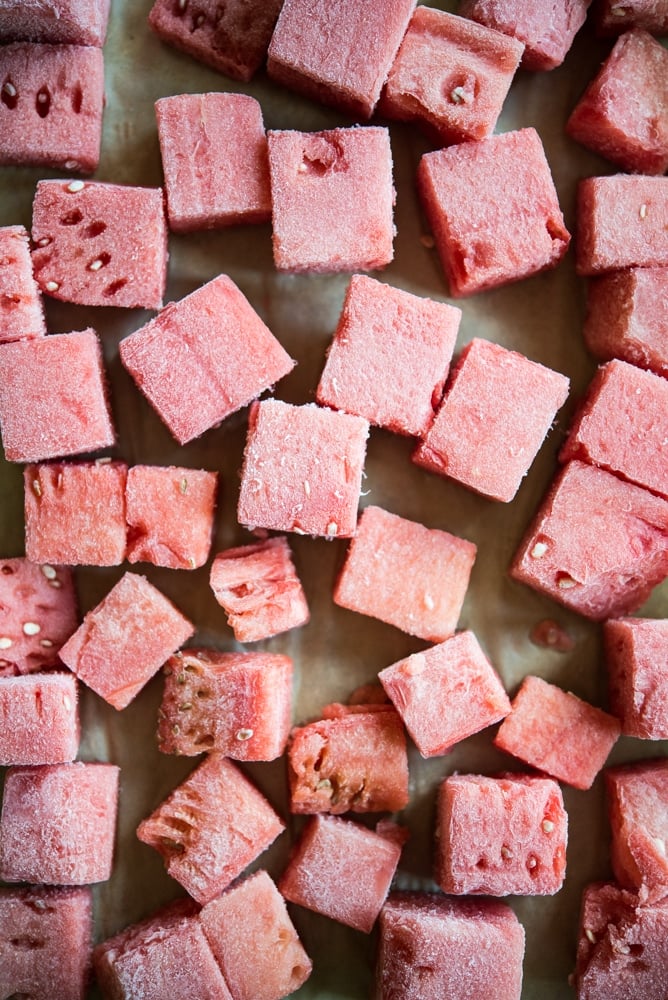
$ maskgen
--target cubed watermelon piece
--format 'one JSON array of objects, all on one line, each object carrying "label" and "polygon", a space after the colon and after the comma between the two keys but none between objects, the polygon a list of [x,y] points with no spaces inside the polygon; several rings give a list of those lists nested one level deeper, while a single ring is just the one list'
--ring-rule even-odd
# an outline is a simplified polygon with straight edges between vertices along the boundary
[{"label": "cubed watermelon piece", "polygon": [[638,893],[641,904],[654,903],[668,896],[668,858],[666,848],[668,824],[668,759],[639,762],[608,768],[605,775],[612,838],[610,852],[613,871],[618,882],[624,887]]},{"label": "cubed watermelon piece", "polygon": [[102,46],[105,41],[111,0],[2,0],[0,7],[0,38],[9,41],[21,40],[87,46]]},{"label": "cubed watermelon piece", "polygon": [[234,412],[245,406],[291,371],[294,363],[234,282],[225,275],[220,275],[182,299],[171,303],[146,325],[121,341],[119,351],[122,363],[178,442],[184,444],[196,438]]},{"label": "cubed watermelon piece", "polygon": [[98,182],[43,180],[38,182],[33,207],[32,233],[34,274],[40,289],[54,298],[82,305],[156,309],[161,307],[167,278],[167,228],[162,190]]},{"label": "cubed watermelon piece", "polygon": [[52,673],[0,678],[0,766],[52,764],[72,762],[78,754],[80,729],[76,678],[69,674]]},{"label": "cubed watermelon piece", "polygon": [[600,35],[617,35],[631,28],[640,28],[657,35],[663,35],[668,34],[668,0],[626,0],[622,3],[618,0],[598,0],[593,11],[595,27]]},{"label": "cubed watermelon piece", "polygon": [[111,764],[74,762],[61,764],[9,768],[6,774],[0,828],[0,878],[10,882],[27,882],[66,885],[80,885],[105,881],[111,876],[116,824],[119,776],[120,768]]},{"label": "cubed watermelon piece", "polygon": [[622,734],[642,739],[668,739],[668,673],[665,668],[668,657],[668,619],[647,619],[630,618],[607,620],[603,626],[603,639],[605,663],[607,667],[610,708],[621,721]]},{"label": "cubed watermelon piece", "polygon": [[10,226],[0,228],[0,343],[45,336],[46,328],[41,297],[33,275],[28,234],[23,226]]}]

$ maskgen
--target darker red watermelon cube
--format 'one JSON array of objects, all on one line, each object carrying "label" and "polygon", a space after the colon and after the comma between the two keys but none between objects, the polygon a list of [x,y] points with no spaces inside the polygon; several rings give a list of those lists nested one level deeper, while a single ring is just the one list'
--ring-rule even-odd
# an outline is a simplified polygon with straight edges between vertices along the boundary
[{"label": "darker red watermelon cube", "polygon": [[9,41],[21,40],[87,46],[102,46],[105,41],[111,0],[49,0],[45,3],[27,3],[23,0],[4,0],[0,6],[0,37]]},{"label": "darker red watermelon cube", "polygon": [[0,343],[45,336],[46,329],[41,298],[33,274],[28,234],[22,226],[7,226],[0,229]]}]

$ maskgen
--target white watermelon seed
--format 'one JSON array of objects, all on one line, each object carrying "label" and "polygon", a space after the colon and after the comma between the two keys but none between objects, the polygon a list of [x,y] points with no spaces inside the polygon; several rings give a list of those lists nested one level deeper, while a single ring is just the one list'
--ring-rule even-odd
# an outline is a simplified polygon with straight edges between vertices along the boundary
[{"label": "white watermelon seed", "polygon": [[23,625],[23,631],[25,635],[32,636],[37,635],[41,631],[41,627],[38,623],[32,622],[25,622]]},{"label": "white watermelon seed", "polygon": [[338,532],[338,524],[332,520],[327,526],[326,530],[327,536],[335,536]]},{"label": "white watermelon seed", "polygon": [[513,856],[512,851],[506,845],[502,845],[500,852],[502,857],[507,860],[511,860]]},{"label": "white watermelon seed", "polygon": [[67,160],[64,165],[65,169],[72,170],[78,169],[80,165],[78,161],[74,160]]},{"label": "white watermelon seed", "polygon": [[56,578],[57,574],[56,569],[52,566],[48,564],[41,565],[41,570],[43,574],[48,580],[52,580]]},{"label": "white watermelon seed", "polygon": [[557,581],[559,589],[570,589],[576,586],[577,582],[573,578],[567,574],[563,574]]},{"label": "white watermelon seed", "polygon": [[457,86],[451,91],[450,98],[452,102],[457,104],[464,103],[468,103],[468,99],[465,91],[463,87]]},{"label": "white watermelon seed", "polygon": [[48,246],[52,241],[51,237],[43,237],[37,241],[36,246],[42,248]]},{"label": "white watermelon seed", "polygon": [[61,581],[57,579],[54,579],[49,581],[49,585],[53,587],[54,588],[59,589],[63,586],[62,585]]},{"label": "white watermelon seed", "polygon": [[188,487],[188,481],[186,477],[183,477],[180,482],[180,486],[179,486],[181,494],[186,494]]},{"label": "white watermelon seed", "polygon": [[45,287],[48,292],[54,292],[58,290],[60,286],[58,282],[51,280],[46,283]]},{"label": "white watermelon seed", "polygon": [[0,637],[0,649],[6,649],[10,648],[13,644],[13,640],[8,637]]},{"label": "white watermelon seed", "polygon": [[66,710],[66,711],[70,711],[72,707],[72,703],[70,699],[66,694],[64,697],[63,695],[63,704]]},{"label": "white watermelon seed", "polygon": [[36,496],[39,497],[42,495],[41,485],[38,479],[34,479],[32,482],[32,489]]},{"label": "white watermelon seed", "polygon": [[3,86],[3,90],[8,96],[13,98],[17,95],[17,91],[15,86],[11,82],[7,81]]},{"label": "white watermelon seed", "polygon": [[426,593],[424,597],[424,603],[425,607],[429,610],[433,610],[435,606],[434,600],[430,594]]},{"label": "white watermelon seed", "polygon": [[554,823],[547,819],[543,821],[542,826],[543,831],[547,834],[553,832],[554,828]]},{"label": "white watermelon seed", "polygon": [[85,185],[82,180],[74,180],[67,185],[67,191],[71,193],[75,193],[79,192],[84,189]]},{"label": "white watermelon seed", "polygon": [[103,265],[103,261],[98,258],[90,263],[87,268],[92,271],[97,271],[101,269]]},{"label": "white watermelon seed", "polygon": [[639,212],[639,216],[642,221],[646,218],[648,209],[647,210],[647,206],[644,202],[640,207]]},{"label": "white watermelon seed", "polygon": [[53,641],[47,638],[44,638],[40,640],[40,645],[45,648],[50,648],[54,646],[54,645]]},{"label": "white watermelon seed", "polygon": [[537,542],[532,549],[530,554],[532,558],[537,559],[543,557],[547,551],[548,547],[545,542]]},{"label": "white watermelon seed", "polygon": [[246,741],[250,739],[253,735],[253,729],[239,729],[236,734],[236,739],[240,741]]},{"label": "white watermelon seed", "polygon": [[310,484],[308,480],[305,480],[303,484],[304,491],[306,496],[310,498],[311,492]]}]

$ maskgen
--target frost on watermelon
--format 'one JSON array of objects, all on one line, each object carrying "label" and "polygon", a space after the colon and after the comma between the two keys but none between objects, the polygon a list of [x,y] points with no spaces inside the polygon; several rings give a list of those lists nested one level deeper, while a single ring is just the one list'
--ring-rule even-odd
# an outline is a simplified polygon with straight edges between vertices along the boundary
[{"label": "frost on watermelon", "polygon": [[0,677],[31,673],[58,666],[58,654],[61,647],[77,628],[78,622],[77,601],[71,569],[47,563],[41,564],[20,557],[0,560]]},{"label": "frost on watermelon", "polygon": [[664,0],[624,0],[623,4],[616,0],[599,0],[593,9],[594,22],[598,33],[602,35],[617,35],[631,28],[640,28],[656,35],[663,35],[668,34],[668,3]]},{"label": "frost on watermelon", "polygon": [[0,7],[0,38],[9,41],[20,40],[86,46],[102,46],[105,40],[111,0],[2,0]]},{"label": "frost on watermelon", "polygon": [[666,849],[668,822],[668,759],[657,759],[623,765],[606,769],[605,780],[608,800],[611,835],[610,853],[613,873],[621,885],[637,893],[641,903],[654,903],[668,896],[668,860]]},{"label": "frost on watermelon", "polygon": [[73,674],[49,673],[0,678],[0,766],[66,763],[74,760],[79,749],[80,727],[78,709],[77,682]]},{"label": "frost on watermelon", "polygon": [[28,234],[23,226],[10,226],[0,228],[0,343],[45,336],[46,330],[42,302],[33,274]]},{"label": "frost on watermelon", "polygon": [[607,620],[603,626],[604,657],[608,676],[609,697],[611,710],[621,721],[622,732],[628,736],[651,740],[668,739],[668,674],[664,666],[668,660],[668,619],[627,618]]}]

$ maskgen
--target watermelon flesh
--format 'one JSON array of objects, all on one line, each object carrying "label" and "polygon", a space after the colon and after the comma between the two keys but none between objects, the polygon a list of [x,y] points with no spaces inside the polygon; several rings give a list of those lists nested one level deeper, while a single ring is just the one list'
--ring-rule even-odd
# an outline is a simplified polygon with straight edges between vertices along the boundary
[{"label": "watermelon flesh", "polygon": [[0,37],[8,41],[22,40],[85,46],[102,46],[105,41],[111,0],[3,0],[0,10]]},{"label": "watermelon flesh", "polygon": [[46,332],[42,303],[38,288],[33,276],[28,234],[23,226],[9,226],[0,228],[0,343],[45,336]]},{"label": "watermelon flesh", "polygon": [[603,640],[611,711],[621,720],[622,732],[626,735],[644,739],[668,739],[668,678],[663,668],[668,650],[668,619],[655,619],[630,618],[626,619],[608,619],[603,626]]},{"label": "watermelon flesh", "polygon": [[52,764],[71,762],[77,757],[80,734],[77,682],[71,674],[52,673],[0,678],[0,766]]}]

